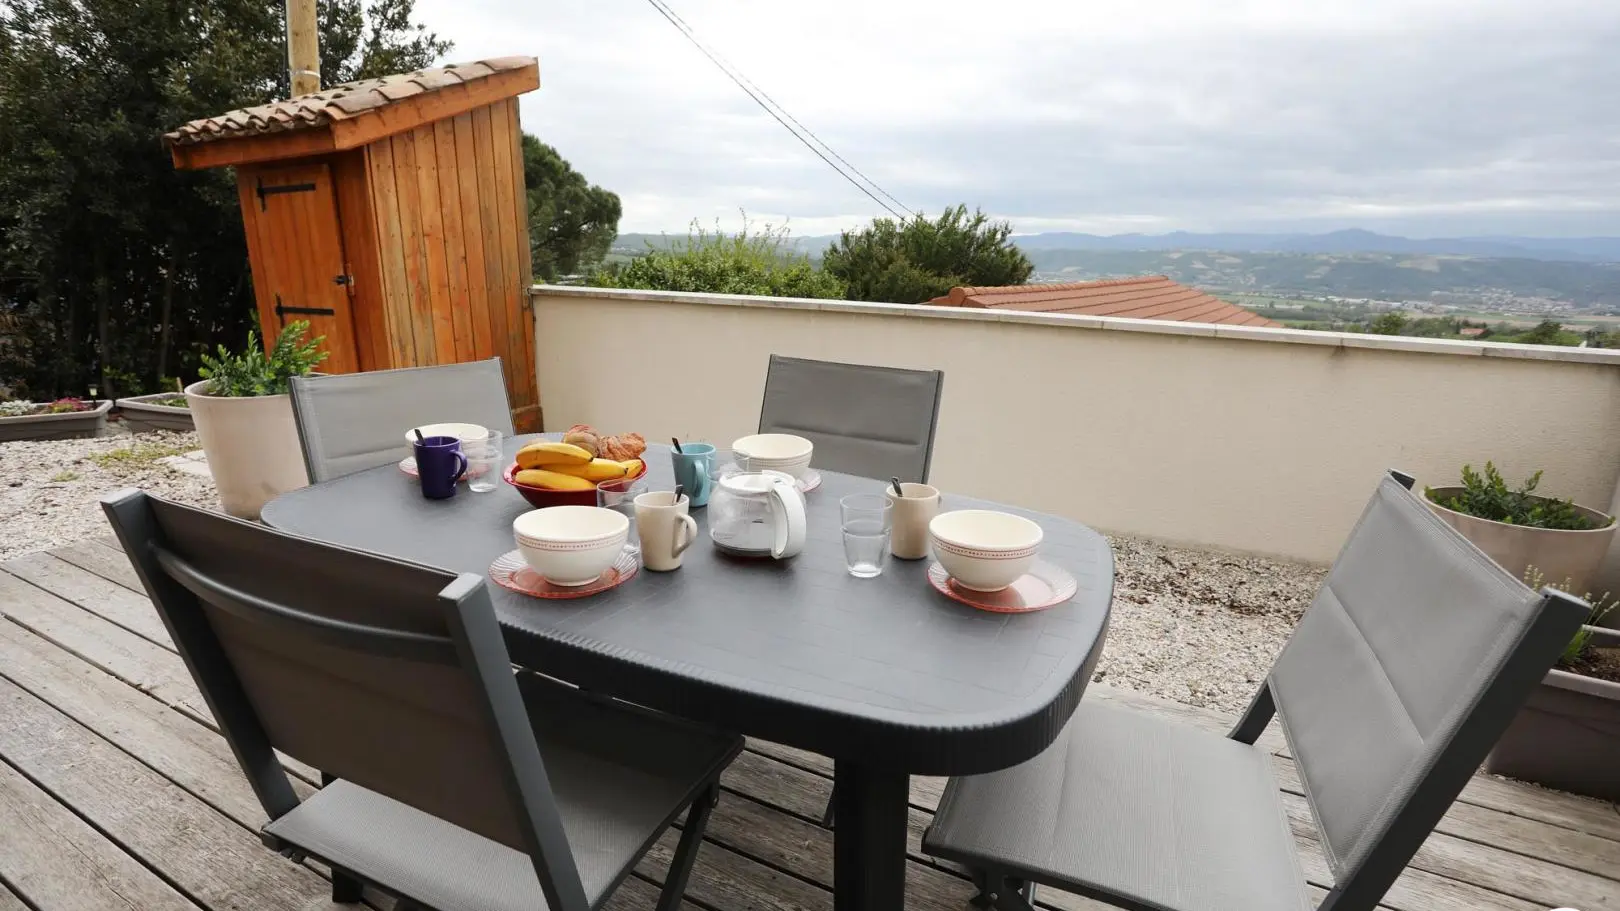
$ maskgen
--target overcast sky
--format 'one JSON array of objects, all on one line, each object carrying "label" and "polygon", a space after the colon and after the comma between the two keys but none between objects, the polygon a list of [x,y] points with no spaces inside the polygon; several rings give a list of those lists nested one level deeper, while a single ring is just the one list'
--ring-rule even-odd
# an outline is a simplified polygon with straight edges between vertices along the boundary
[{"label": "overcast sky", "polygon": [[[908,206],[931,213],[959,201],[1011,220],[1017,231],[1323,230],[1354,226],[1418,236],[1506,233],[1550,235],[1620,234],[1620,0],[817,0],[665,0],[697,34],[836,150]],[[542,87],[522,101],[523,125],[624,201],[623,231],[682,231],[694,216],[735,229],[739,207],[763,222],[788,218],[795,234],[822,234],[863,223],[882,211],[767,116],[644,0],[417,0],[420,18],[457,44],[452,60],[525,53],[539,57]]]}]

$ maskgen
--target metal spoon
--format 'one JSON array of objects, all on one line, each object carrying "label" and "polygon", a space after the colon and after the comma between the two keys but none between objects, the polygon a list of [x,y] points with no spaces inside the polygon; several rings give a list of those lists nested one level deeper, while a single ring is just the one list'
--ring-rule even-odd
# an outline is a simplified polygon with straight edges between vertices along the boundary
[{"label": "metal spoon", "polygon": [[904,498],[904,494],[899,481],[897,477],[891,477],[891,483],[894,493],[897,498]]},{"label": "metal spoon", "polygon": [[674,504],[678,505],[680,500],[685,494],[684,485],[678,485],[674,493]]},{"label": "metal spoon", "polygon": [[677,438],[672,437],[672,441],[673,447],[676,453],[684,454],[683,450],[679,441]]},{"label": "metal spoon", "polygon": [[421,432],[419,427],[412,429],[412,432],[415,436],[416,442],[423,442],[424,438]]}]

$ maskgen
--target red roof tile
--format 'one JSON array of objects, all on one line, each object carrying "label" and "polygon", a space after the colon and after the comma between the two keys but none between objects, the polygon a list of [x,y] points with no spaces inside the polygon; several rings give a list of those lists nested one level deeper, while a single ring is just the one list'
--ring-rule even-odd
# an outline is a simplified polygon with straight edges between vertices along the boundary
[{"label": "red roof tile", "polygon": [[947,295],[928,301],[932,305],[1133,318],[1235,325],[1277,327],[1281,324],[1192,288],[1177,283],[1164,276],[1141,277],[1087,282],[989,287],[956,287]]},{"label": "red roof tile", "polygon": [[164,135],[170,146],[190,145],[237,137],[312,128],[370,113],[402,100],[455,85],[470,83],[501,73],[535,66],[534,57],[514,56],[446,66],[335,85],[314,93],[192,121]]}]

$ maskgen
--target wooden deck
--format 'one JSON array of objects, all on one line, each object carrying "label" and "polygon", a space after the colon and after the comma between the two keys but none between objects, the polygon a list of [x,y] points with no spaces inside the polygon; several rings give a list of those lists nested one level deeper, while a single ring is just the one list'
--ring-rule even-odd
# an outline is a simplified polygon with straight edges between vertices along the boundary
[{"label": "wooden deck", "polygon": [[[92,540],[0,564],[0,911],[312,909],[330,907],[327,878],[317,864],[296,865],[263,848],[254,833],[265,819],[124,557],[109,540]],[[1398,911],[1527,911],[1560,907],[1620,910],[1620,815],[1615,806],[1478,776],[1385,900]],[[687,908],[715,911],[831,909],[832,835],[814,823],[828,796],[830,763],[822,757],[758,741],[732,766],[687,894]],[[908,908],[964,910],[972,889],[959,873],[920,854],[916,843],[939,796],[940,779],[913,779]],[[1306,871],[1318,887],[1328,880],[1291,761],[1280,754],[1276,763]],[[671,834],[608,904],[615,911],[651,909],[675,842]],[[1085,698],[1114,700],[1224,730],[1226,720],[1206,712],[1094,686]],[[1043,889],[1041,903],[1060,910],[1101,908],[1086,900]],[[315,777],[307,767],[288,761],[302,788]],[[1277,753],[1286,752],[1274,729],[1266,735]]]}]

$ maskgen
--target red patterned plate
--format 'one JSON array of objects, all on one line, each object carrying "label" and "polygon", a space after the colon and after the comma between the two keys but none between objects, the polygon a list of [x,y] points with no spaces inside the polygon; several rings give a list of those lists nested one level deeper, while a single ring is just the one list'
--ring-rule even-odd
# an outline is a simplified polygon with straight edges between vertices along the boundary
[{"label": "red patterned plate", "polygon": [[[398,463],[399,470],[413,478],[420,478],[415,457],[407,457]],[[486,473],[489,469],[483,466],[479,466],[475,468],[470,467],[467,473],[462,480]]]},{"label": "red patterned plate", "polygon": [[586,597],[614,588],[636,575],[641,565],[637,554],[628,550],[621,553],[615,564],[594,581],[583,586],[562,586],[552,583],[528,565],[519,550],[513,550],[496,559],[489,568],[490,578],[498,585],[521,594],[544,599],[572,599]]},{"label": "red patterned plate", "polygon": [[941,563],[935,562],[928,569],[928,579],[934,588],[954,600],[985,611],[1001,613],[1021,613],[1043,610],[1068,601],[1078,590],[1078,582],[1068,571],[1052,564],[1037,560],[1031,566],[1029,571],[1006,588],[995,592],[976,591],[963,587],[950,578]]}]

